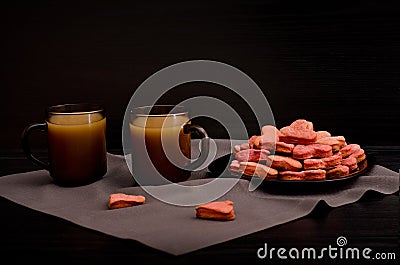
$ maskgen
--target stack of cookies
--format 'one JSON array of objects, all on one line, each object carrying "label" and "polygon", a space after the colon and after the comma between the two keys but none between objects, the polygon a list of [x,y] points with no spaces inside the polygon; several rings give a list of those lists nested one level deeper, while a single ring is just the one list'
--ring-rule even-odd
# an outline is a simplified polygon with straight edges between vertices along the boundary
[{"label": "stack of cookies", "polygon": [[332,136],[328,131],[314,131],[313,123],[303,119],[298,119],[288,126],[279,129],[270,125],[264,126],[260,135],[253,136],[245,143],[235,146],[233,151],[236,159],[231,162],[230,169],[232,173],[243,174],[250,176],[256,176],[268,179],[293,180],[320,180],[340,178],[347,176],[352,172],[358,169],[358,163],[366,159],[365,151],[357,144],[347,144],[344,136]]}]

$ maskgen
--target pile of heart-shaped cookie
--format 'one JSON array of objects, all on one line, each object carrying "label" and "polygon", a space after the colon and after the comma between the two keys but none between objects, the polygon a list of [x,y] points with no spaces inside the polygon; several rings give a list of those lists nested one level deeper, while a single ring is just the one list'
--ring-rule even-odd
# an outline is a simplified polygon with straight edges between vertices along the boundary
[{"label": "pile of heart-shaped cookie", "polygon": [[288,126],[279,129],[270,125],[264,126],[260,135],[253,136],[245,143],[235,146],[233,151],[236,159],[231,162],[230,167],[231,172],[237,174],[243,174],[249,176],[256,176],[267,179],[294,180],[320,180],[340,178],[346,177],[352,172],[358,169],[358,163],[365,160],[366,156],[364,150],[357,144],[347,144],[344,136],[332,136],[328,131],[314,131],[313,123],[303,119],[298,119]]}]

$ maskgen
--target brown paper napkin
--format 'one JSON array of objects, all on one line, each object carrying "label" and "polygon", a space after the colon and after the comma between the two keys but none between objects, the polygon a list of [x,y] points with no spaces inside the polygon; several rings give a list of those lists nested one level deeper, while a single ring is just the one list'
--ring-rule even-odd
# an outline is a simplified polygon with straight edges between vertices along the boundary
[{"label": "brown paper napkin", "polygon": [[[47,171],[42,170],[0,177],[0,195],[10,200],[35,210],[65,219],[81,226],[120,238],[136,240],[152,247],[175,255],[179,255],[255,232],[302,217],[311,212],[318,202],[325,201],[328,205],[335,207],[355,202],[360,199],[366,191],[372,190],[385,194],[391,194],[399,191],[399,174],[376,164],[367,175],[359,177],[342,188],[327,189],[288,195],[263,188],[259,188],[253,192],[248,191],[249,181],[241,180],[227,193],[218,200],[233,200],[237,218],[233,221],[224,222],[196,219],[194,207],[181,207],[167,204],[160,201],[147,194],[141,187],[133,186],[134,183],[123,156],[108,154],[108,171],[102,180],[96,182],[86,186],[67,188],[54,185]],[[111,210],[107,210],[108,194],[119,192],[130,194],[140,194],[146,196],[146,204],[134,207]],[[204,179],[208,173],[204,170],[195,174],[186,184],[192,185],[205,183],[213,179]],[[227,140],[217,140],[218,151],[217,157],[229,152],[230,146]],[[219,181],[226,182],[238,181],[234,179],[224,178]],[[166,186],[156,186],[149,189],[166,189]]]}]

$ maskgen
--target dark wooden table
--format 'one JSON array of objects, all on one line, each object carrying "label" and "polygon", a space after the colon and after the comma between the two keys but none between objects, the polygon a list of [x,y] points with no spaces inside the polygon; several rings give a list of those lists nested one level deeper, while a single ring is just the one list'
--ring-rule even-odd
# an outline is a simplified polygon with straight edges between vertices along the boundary
[{"label": "dark wooden table", "polygon": [[[306,217],[281,225],[184,255],[176,257],[156,250],[134,241],[119,239],[84,228],[64,220],[29,209],[0,197],[0,206],[1,212],[0,225],[1,242],[0,255],[2,260],[10,260],[8,263],[41,264],[55,263],[116,264],[121,261],[125,264],[213,264],[217,261],[222,261],[226,264],[280,263],[289,264],[307,264],[313,260],[281,260],[275,256],[274,260],[265,259],[261,260],[257,256],[257,250],[267,243],[269,248],[295,248],[299,249],[310,248],[320,249],[329,245],[336,246],[336,239],[340,236],[346,237],[348,247],[371,248],[373,254],[378,253],[395,253],[397,260],[385,260],[385,264],[390,263],[397,264],[399,257],[399,194],[385,196],[374,192],[368,192],[359,202],[336,208],[332,208],[320,203],[313,212]],[[21,154],[2,154],[0,158],[0,176],[37,169]],[[400,147],[367,147],[366,150],[376,158],[376,163],[387,167],[398,172],[400,167]],[[327,258],[332,264],[365,262],[367,260],[347,260],[338,258],[334,260]],[[381,261],[374,259],[366,262],[380,265]]]}]

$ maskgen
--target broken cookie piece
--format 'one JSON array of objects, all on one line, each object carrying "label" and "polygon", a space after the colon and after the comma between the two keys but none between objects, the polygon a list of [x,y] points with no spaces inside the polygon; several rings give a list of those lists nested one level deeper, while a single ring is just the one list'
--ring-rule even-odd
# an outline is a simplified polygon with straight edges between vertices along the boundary
[{"label": "broken cookie piece", "polygon": [[222,221],[226,221],[233,220],[235,219],[235,215],[232,201],[226,200],[228,201],[219,201],[207,203],[199,205],[195,208],[196,212],[196,217],[204,219],[210,219]]},{"label": "broken cookie piece", "polygon": [[111,194],[109,197],[108,208],[111,209],[115,209],[145,204],[145,197],[140,195],[129,195],[121,193],[117,193],[115,194]]}]

